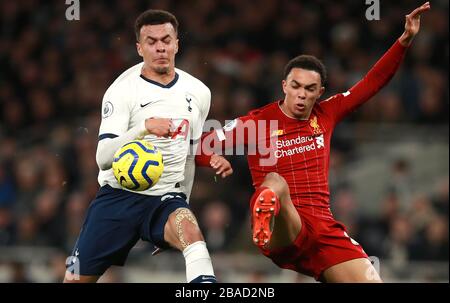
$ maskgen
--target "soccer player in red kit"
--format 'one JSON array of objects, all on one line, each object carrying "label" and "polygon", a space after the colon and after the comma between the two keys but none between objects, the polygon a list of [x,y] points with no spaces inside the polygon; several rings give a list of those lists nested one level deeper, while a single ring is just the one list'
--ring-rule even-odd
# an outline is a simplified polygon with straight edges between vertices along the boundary
[{"label": "soccer player in red kit", "polygon": [[[285,95],[284,99],[269,104],[231,122],[222,129],[206,134],[202,137],[201,152],[196,158],[198,165],[213,166],[220,173],[227,175],[230,168],[225,164],[207,156],[214,152],[233,147],[246,146],[249,166],[256,191],[249,202],[252,219],[253,241],[260,248],[261,252],[279,266],[312,276],[317,280],[328,282],[381,282],[380,278],[370,262],[367,255],[359,244],[348,236],[345,226],[334,219],[329,207],[328,173],[331,136],[336,124],[352,111],[375,95],[393,76],[401,63],[406,51],[420,27],[420,15],[431,8],[428,2],[406,15],[405,30],[403,34],[372,68],[363,79],[346,92],[335,95],[325,100],[317,102],[325,90],[326,71],[322,63],[315,57],[302,55],[293,59],[287,64],[282,85]],[[270,121],[277,123],[277,129],[262,127]],[[263,155],[260,146],[269,146],[267,155]],[[256,131],[251,132],[249,125],[253,125]],[[255,152],[249,153],[252,146]]]}]

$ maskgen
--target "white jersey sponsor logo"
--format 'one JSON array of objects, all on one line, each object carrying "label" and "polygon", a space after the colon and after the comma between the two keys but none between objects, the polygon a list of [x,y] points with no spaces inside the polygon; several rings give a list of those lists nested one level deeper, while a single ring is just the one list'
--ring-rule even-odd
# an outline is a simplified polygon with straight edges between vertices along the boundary
[{"label": "white jersey sponsor logo", "polygon": [[324,136],[323,134],[315,137],[311,136],[299,136],[293,139],[279,140],[276,141],[276,145],[277,149],[275,152],[275,157],[279,159],[286,156],[292,156],[297,154],[301,154],[306,152],[313,151],[317,149],[321,149],[325,147]]}]

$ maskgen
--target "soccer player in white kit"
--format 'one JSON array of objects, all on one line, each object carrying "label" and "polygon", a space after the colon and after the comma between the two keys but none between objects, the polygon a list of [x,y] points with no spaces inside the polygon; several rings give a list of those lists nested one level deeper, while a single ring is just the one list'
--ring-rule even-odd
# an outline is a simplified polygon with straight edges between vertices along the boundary
[{"label": "soccer player in white kit", "polygon": [[[186,276],[188,282],[216,282],[210,256],[195,217],[190,210],[187,201],[192,187],[195,170],[195,160],[196,142],[202,134],[203,126],[209,111],[211,95],[209,88],[199,80],[184,71],[175,68],[175,56],[178,50],[178,23],[175,17],[168,12],[159,10],[147,10],[138,17],[135,24],[137,51],[144,61],[127,70],[118,77],[105,93],[102,104],[102,121],[100,127],[96,159],[100,169],[98,180],[101,187],[95,199],[89,207],[84,224],[67,265],[65,282],[95,282],[112,265],[123,266],[130,250],[139,239],[151,242],[158,248],[175,248],[183,252],[186,262]],[[158,183],[148,190],[137,193],[123,189],[116,180],[111,169],[114,153],[124,144],[132,140],[143,138],[151,142],[161,151],[164,161],[164,171]],[[223,157],[214,155],[210,162],[218,173],[225,177],[232,173],[231,165]]]}]

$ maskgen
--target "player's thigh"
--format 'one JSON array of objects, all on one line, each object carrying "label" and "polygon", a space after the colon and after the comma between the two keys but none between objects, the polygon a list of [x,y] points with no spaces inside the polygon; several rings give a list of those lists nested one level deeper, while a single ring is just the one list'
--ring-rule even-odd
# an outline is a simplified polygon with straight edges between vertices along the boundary
[{"label": "player's thigh", "polygon": [[134,194],[106,187],[101,189],[98,195],[88,208],[87,214],[78,238],[75,244],[70,258],[68,258],[66,265],[67,270],[73,274],[85,276],[100,276],[112,265],[123,266],[127,258],[129,252],[139,239],[139,233],[137,230],[144,218],[142,214],[146,209],[146,196]]},{"label": "player's thigh", "polygon": [[327,269],[323,273],[323,278],[325,282],[334,283],[378,283],[382,282],[382,281],[376,270],[371,263],[369,259],[363,258],[359,258],[337,264]]},{"label": "player's thigh", "polygon": [[137,224],[132,224],[126,225],[125,222],[117,222],[113,220],[96,220],[92,219],[84,226],[75,245],[70,258],[76,260],[66,264],[67,270],[75,274],[79,274],[83,276],[90,277],[101,276],[111,265],[123,266],[132,247],[136,244],[139,239],[139,235],[136,229]]}]

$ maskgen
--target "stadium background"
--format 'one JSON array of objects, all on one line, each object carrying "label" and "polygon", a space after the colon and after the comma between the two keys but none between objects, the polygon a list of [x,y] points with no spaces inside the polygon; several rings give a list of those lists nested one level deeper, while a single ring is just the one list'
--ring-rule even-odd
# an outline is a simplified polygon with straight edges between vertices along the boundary
[{"label": "stadium background", "polygon": [[[359,79],[403,31],[404,15],[423,2],[419,1],[381,1],[381,21],[369,21],[364,17],[367,6],[363,0],[325,1],[262,0],[258,1],[81,1],[80,21],[66,21],[64,1],[34,1],[0,1],[0,282],[49,282],[62,280],[65,260],[75,241],[87,207],[98,189],[95,156],[102,96],[109,84],[124,70],[139,61],[135,48],[133,26],[136,15],[148,8],[168,9],[180,20],[180,51],[175,65],[204,81],[212,90],[212,104],[209,118],[226,121],[283,96],[280,85],[283,67],[291,57],[301,53],[313,54],[322,59],[328,68],[329,78],[326,96],[344,91]],[[449,182],[448,143],[449,99],[448,84],[448,0],[434,0],[430,11],[422,19],[422,27],[399,72],[388,86],[339,126],[334,135],[330,166],[331,206],[335,217],[347,225],[351,236],[361,243],[369,255],[379,257],[382,277],[387,281],[448,281],[449,236],[448,223]],[[291,272],[281,270],[257,252],[251,243],[247,201],[253,191],[245,157],[231,157],[235,173],[231,178],[214,183],[213,172],[198,168],[191,203],[205,235],[218,278],[224,282],[309,282],[313,280]],[[180,254],[167,252],[151,258],[149,245],[139,242],[131,253],[126,267],[110,269],[101,281],[148,282],[184,282],[184,260]]]}]

